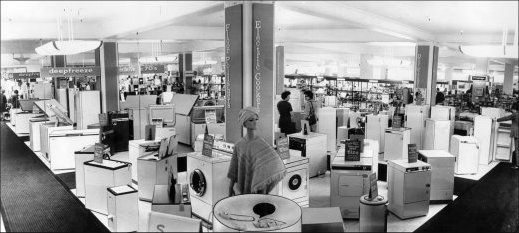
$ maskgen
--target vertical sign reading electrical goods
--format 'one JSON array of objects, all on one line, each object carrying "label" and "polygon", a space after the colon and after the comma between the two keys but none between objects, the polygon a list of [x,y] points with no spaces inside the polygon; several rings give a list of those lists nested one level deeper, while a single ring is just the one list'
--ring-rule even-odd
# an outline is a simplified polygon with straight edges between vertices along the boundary
[{"label": "vertical sign reading electrical goods", "polygon": [[274,90],[274,49],[273,45],[274,35],[274,4],[267,4],[255,3],[252,5],[253,15],[253,60],[252,64],[253,74],[253,105],[259,109],[260,117],[258,124],[259,133],[268,143],[273,144],[274,132],[273,114]]},{"label": "vertical sign reading electrical goods", "polygon": [[225,79],[225,106],[226,132],[227,141],[232,142],[238,141],[242,135],[242,127],[232,123],[239,122],[238,116],[240,111],[243,106],[243,83],[242,79],[243,75],[243,61],[242,56],[243,46],[242,27],[243,17],[242,19],[243,6],[240,4],[225,8]]}]

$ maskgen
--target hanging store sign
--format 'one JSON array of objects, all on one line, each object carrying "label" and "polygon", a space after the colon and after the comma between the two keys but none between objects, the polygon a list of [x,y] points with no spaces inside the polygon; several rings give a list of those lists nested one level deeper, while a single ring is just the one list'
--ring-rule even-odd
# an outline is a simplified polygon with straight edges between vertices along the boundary
[{"label": "hanging store sign", "polygon": [[85,76],[101,76],[101,71],[100,67],[95,66],[97,67],[56,67],[52,68],[46,67],[41,68],[40,76],[43,77],[64,77]]},{"label": "hanging store sign", "polygon": [[118,67],[118,74],[121,75],[138,75],[138,72],[137,67],[129,66],[122,66]]},{"label": "hanging store sign", "polygon": [[155,65],[149,64],[151,65],[143,65],[139,68],[141,68],[141,74],[152,74],[165,73],[165,69],[164,65]]},{"label": "hanging store sign", "polygon": [[471,76],[471,80],[474,81],[488,81],[488,77],[484,76]]},{"label": "hanging store sign", "polygon": [[273,145],[274,139],[274,115],[273,111],[274,101],[274,64],[274,43],[273,39],[274,25],[274,8],[273,4],[269,4],[253,3],[252,7],[253,13],[252,27],[253,31],[252,39],[253,39],[252,67],[253,71],[253,97],[252,104],[259,109],[260,118],[258,124],[259,133],[269,144]]},{"label": "hanging store sign", "polygon": [[226,137],[228,142],[237,142],[242,136],[242,126],[230,123],[232,122],[239,122],[239,112],[243,106],[243,62],[242,58],[243,44],[243,39],[242,35],[243,27],[243,20],[242,16],[243,12],[242,4],[228,7],[225,10],[225,80],[225,118],[227,123],[226,126]]},{"label": "hanging store sign", "polygon": [[24,72],[22,73],[14,73],[12,74],[12,78],[17,79],[32,79],[39,78],[40,76],[40,72]]}]

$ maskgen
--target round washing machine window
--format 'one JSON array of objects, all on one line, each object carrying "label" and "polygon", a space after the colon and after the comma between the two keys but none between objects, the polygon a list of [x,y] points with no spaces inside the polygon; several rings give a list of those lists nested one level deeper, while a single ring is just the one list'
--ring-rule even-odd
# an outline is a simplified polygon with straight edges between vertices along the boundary
[{"label": "round washing machine window", "polygon": [[197,196],[202,196],[205,194],[206,188],[206,180],[204,175],[202,171],[198,169],[195,169],[190,175],[190,186],[194,191]]},{"label": "round washing machine window", "polygon": [[291,176],[288,182],[288,186],[290,190],[296,190],[301,186],[302,182],[302,177],[300,175],[296,174],[296,175]]}]

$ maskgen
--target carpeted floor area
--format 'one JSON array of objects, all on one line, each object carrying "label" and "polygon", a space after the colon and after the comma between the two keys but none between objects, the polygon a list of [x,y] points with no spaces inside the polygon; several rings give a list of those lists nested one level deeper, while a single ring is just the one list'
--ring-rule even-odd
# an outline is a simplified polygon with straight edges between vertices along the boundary
[{"label": "carpeted floor area", "polygon": [[477,183],[478,181],[475,180],[462,178],[458,177],[454,177],[454,187],[453,194],[457,196],[460,196]]},{"label": "carpeted floor area", "polygon": [[23,232],[44,231],[61,232],[109,232],[107,228],[88,210],[81,203],[62,183],[9,128],[3,121],[0,126],[1,130],[0,139],[2,143],[0,150],[1,186],[1,192],[0,196],[1,202],[0,208],[5,225],[6,231]]},{"label": "carpeted floor area", "polygon": [[70,189],[76,189],[76,183],[75,176],[75,172],[66,172],[68,173],[56,174],[56,176]]},{"label": "carpeted floor area", "polygon": [[512,170],[509,163],[500,163],[496,167],[470,188],[462,195],[415,231],[416,232],[517,232],[519,229],[519,206],[518,202],[519,192],[519,170]]}]

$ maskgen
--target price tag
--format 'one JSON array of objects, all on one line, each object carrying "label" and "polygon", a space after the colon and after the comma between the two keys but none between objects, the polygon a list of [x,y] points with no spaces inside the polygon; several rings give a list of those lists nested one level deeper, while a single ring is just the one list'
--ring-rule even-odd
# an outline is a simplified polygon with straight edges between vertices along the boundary
[{"label": "price tag", "polygon": [[362,153],[364,152],[363,148],[364,150],[364,144],[363,142],[365,137],[364,134],[354,134],[350,135],[350,140],[355,140],[360,141],[360,152]]},{"label": "price tag", "polygon": [[281,137],[283,138],[279,138],[275,141],[277,141],[277,150],[282,160],[291,158],[290,157],[289,150],[289,141],[287,137]]},{"label": "price tag", "polygon": [[217,123],[216,110],[205,110],[205,119],[207,124],[215,124]]},{"label": "price tag", "polygon": [[393,117],[392,124],[392,128],[398,129],[401,128],[402,118],[402,116],[400,115],[394,115]]},{"label": "price tag", "polygon": [[416,144],[408,144],[408,163],[413,163],[417,162],[418,158],[418,155],[417,148]]},{"label": "price tag", "polygon": [[103,163],[104,145],[101,143],[95,143],[94,152],[94,162],[101,163]]},{"label": "price tag", "polygon": [[373,173],[369,175],[370,185],[369,195],[368,196],[370,200],[371,200],[375,199],[378,195],[377,175],[376,173],[375,173]]},{"label": "price tag", "polygon": [[346,140],[345,143],[345,161],[360,161],[360,157],[361,151],[360,152],[361,146],[361,142],[357,140]]},{"label": "price tag", "polygon": [[214,136],[207,134],[205,134],[204,137],[202,153],[202,155],[210,157],[212,157],[212,149],[214,145]]}]

